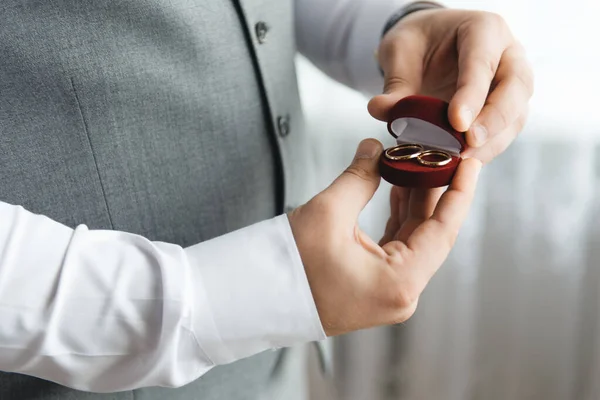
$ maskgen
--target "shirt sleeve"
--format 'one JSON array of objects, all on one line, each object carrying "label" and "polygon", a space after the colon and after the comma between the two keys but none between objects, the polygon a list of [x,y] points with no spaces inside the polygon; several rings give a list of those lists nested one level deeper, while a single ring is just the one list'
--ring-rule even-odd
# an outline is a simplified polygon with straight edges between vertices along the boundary
[{"label": "shirt sleeve", "polygon": [[284,215],[188,248],[161,242],[152,242],[138,235],[114,231],[90,230],[83,225],[73,229],[19,207],[0,202],[0,351],[0,370],[35,376],[77,389],[95,392],[113,392],[151,386],[178,387],[195,380],[216,365],[228,363],[268,350],[326,338],[325,337],[288,221]]},{"label": "shirt sleeve", "polygon": [[295,16],[297,45],[300,52],[324,72],[338,81],[361,92],[370,95],[381,93],[383,86],[383,80],[375,56],[383,30],[389,18],[404,6],[412,2],[408,0],[295,0]]}]

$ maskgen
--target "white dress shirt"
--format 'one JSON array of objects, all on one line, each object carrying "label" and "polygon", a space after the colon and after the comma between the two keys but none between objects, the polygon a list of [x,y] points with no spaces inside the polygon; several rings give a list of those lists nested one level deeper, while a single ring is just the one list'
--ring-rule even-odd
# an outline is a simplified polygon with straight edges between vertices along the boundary
[{"label": "white dress shirt", "polygon": [[375,52],[378,47],[385,24],[393,14],[412,1],[406,0],[295,0],[296,24],[296,37],[299,50],[318,67],[333,78],[363,93],[371,95],[381,93],[383,86],[383,80],[375,58]]},{"label": "white dress shirt", "polygon": [[[71,229],[46,217],[33,214],[19,206],[0,202],[0,370],[33,375],[81,390],[111,392],[150,386],[178,387],[195,380],[216,365],[224,364],[268,350],[321,340],[325,337],[297,248],[286,216],[281,216],[188,248],[166,243],[152,242],[138,235],[114,231],[90,230],[84,225]],[[364,92],[377,92],[383,83],[373,56],[386,20],[400,7],[405,0],[296,0],[297,35],[300,51],[331,76]]]}]

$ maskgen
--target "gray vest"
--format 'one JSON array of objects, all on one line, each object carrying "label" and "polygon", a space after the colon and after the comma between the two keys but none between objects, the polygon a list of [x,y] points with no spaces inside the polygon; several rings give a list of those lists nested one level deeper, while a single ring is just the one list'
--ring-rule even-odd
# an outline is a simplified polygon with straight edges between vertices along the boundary
[{"label": "gray vest", "polygon": [[[306,200],[305,162],[306,150],[294,64],[293,0],[1,0],[0,5],[0,200],[19,205],[72,227],[82,223],[96,229],[114,229],[140,234],[147,238],[188,246],[271,217]],[[257,399],[274,383],[287,357],[285,352],[269,352],[214,370],[183,389],[145,389],[109,395],[83,393],[25,375],[0,373],[0,399],[191,399],[214,400]]]}]

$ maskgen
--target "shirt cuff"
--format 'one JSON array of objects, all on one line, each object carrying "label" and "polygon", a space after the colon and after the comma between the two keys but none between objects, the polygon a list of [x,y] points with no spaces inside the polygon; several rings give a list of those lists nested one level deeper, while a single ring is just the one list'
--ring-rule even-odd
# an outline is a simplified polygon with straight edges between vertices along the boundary
[{"label": "shirt cuff", "polygon": [[325,339],[326,335],[321,324],[301,259],[286,214],[185,249],[190,263],[194,296],[193,330],[200,346],[213,363],[217,365],[229,363],[265,351]]}]

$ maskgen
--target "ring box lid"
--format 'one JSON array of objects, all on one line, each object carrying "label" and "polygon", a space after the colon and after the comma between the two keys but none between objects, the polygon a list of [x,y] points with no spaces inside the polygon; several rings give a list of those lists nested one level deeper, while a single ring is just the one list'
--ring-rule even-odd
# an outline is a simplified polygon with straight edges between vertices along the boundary
[{"label": "ring box lid", "polygon": [[466,146],[464,134],[457,131],[452,127],[448,119],[448,103],[438,99],[422,96],[411,96],[405,98],[396,104],[389,113],[388,132],[395,137],[398,144],[409,143],[422,145],[427,149],[443,150],[458,158]]}]

